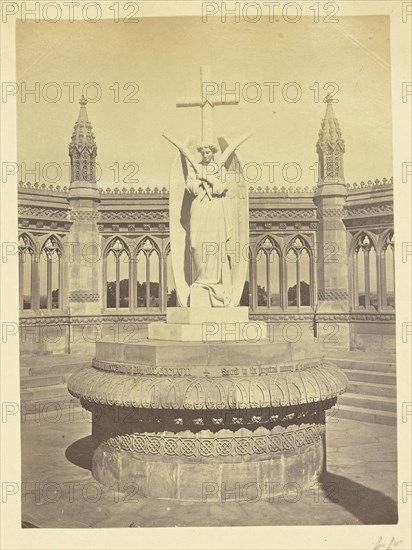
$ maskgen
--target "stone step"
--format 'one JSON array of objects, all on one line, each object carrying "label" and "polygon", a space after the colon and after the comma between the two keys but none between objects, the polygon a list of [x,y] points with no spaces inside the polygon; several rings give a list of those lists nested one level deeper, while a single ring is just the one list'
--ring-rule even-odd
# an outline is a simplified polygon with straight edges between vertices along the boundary
[{"label": "stone step", "polygon": [[91,364],[91,360],[87,361],[83,361],[78,363],[71,363],[63,364],[52,366],[35,366],[29,368],[29,376],[40,376],[50,374],[70,374],[76,370],[83,367]]},{"label": "stone step", "polygon": [[72,398],[67,389],[67,383],[62,383],[41,387],[35,387],[28,389],[23,389],[21,392],[21,401],[53,401],[53,402]]},{"label": "stone step", "polygon": [[379,410],[392,412],[396,412],[397,408],[396,401],[393,397],[389,397],[368,395],[361,395],[353,393],[345,393],[338,398],[338,406],[342,405],[346,405],[352,407],[356,407],[365,409],[370,410]]},{"label": "stone step", "polygon": [[69,376],[76,370],[83,367],[91,364],[91,358],[89,361],[85,361],[77,363],[72,363],[52,365],[40,366],[32,366],[28,365],[20,366],[20,374],[21,378],[38,377],[60,375],[65,376]]},{"label": "stone step", "polygon": [[22,377],[20,383],[21,389],[27,389],[47,386],[58,385],[66,383],[71,374],[65,375],[54,375],[36,376]]},{"label": "stone step", "polygon": [[43,400],[34,400],[22,401],[20,408],[22,421],[29,420],[34,420],[38,422],[57,422],[56,417],[59,421],[65,418],[69,421],[84,419],[86,422],[88,418],[90,422],[91,414],[84,410],[80,404],[80,400],[69,395],[69,397],[61,400],[57,399],[53,400],[49,399]]},{"label": "stone step", "polygon": [[396,386],[377,383],[373,383],[358,381],[349,381],[348,392],[355,393],[361,395],[367,394],[367,395],[390,397],[396,398]]},{"label": "stone step", "polygon": [[20,372],[21,376],[28,376],[50,374],[60,374],[71,373],[76,369],[91,363],[92,358],[84,355],[79,356],[61,355],[44,355],[42,356],[32,357],[20,356]]},{"label": "stone step", "polygon": [[356,381],[372,383],[381,384],[392,385],[396,385],[396,377],[394,373],[388,373],[371,371],[363,370],[347,369],[343,369],[350,381]]},{"label": "stone step", "polygon": [[385,350],[387,351],[375,349],[368,352],[357,350],[350,350],[343,353],[330,350],[330,355],[336,357],[343,359],[358,360],[365,360],[370,362],[374,361],[381,362],[396,362],[396,353],[393,351]]},{"label": "stone step", "polygon": [[352,419],[369,423],[382,424],[387,425],[396,426],[396,413],[392,412],[366,408],[349,406],[349,405],[338,404],[337,409],[334,414],[328,414],[333,418],[332,422],[336,422],[339,418],[346,419]]},{"label": "stone step", "polygon": [[334,363],[339,367],[345,370],[363,370],[379,372],[394,373],[396,372],[396,362],[376,361],[371,361],[359,359],[352,359],[344,358],[342,359],[328,355],[324,358]]}]

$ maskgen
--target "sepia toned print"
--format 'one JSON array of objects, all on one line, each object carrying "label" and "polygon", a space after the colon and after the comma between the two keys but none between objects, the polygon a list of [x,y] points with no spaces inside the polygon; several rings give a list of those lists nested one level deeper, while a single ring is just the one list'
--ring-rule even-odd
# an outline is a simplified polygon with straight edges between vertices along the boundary
[{"label": "sepia toned print", "polygon": [[[21,519],[23,528],[75,528],[290,526],[396,526],[399,520],[397,427],[398,423],[396,329],[399,293],[396,287],[394,191],[397,185],[392,160],[392,105],[390,16],[343,17],[331,8],[302,17],[289,6],[278,15],[255,15],[251,6],[238,15],[225,15],[221,4],[206,1],[198,17],[147,17],[115,8],[112,19],[65,21],[19,21],[16,25],[16,83],[7,83],[2,92],[16,101],[17,162],[3,166],[3,177],[17,179],[19,327],[21,443]],[[374,535],[372,544],[400,545]]]}]

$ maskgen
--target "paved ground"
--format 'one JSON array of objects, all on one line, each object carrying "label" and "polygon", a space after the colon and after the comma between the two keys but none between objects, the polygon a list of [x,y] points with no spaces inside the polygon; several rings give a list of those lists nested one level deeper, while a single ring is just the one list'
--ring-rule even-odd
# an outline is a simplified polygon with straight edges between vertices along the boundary
[{"label": "paved ground", "polygon": [[130,527],[284,525],[385,524],[397,522],[396,490],[396,428],[334,418],[329,418],[327,430],[328,452],[328,472],[318,485],[300,495],[292,489],[284,497],[272,501],[212,503],[179,503],[162,500],[140,500],[131,492],[127,495],[103,487],[93,480],[90,471],[90,463],[93,446],[90,421],[80,409],[63,412],[60,420],[46,422],[44,418],[29,417],[22,424],[22,476],[23,488],[22,519],[30,525],[53,528],[76,527]]}]

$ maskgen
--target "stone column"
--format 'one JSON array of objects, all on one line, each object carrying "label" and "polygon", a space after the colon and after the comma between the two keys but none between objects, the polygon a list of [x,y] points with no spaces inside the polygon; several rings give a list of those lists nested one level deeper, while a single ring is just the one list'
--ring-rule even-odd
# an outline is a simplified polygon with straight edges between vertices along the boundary
[{"label": "stone column", "polygon": [[318,228],[318,248],[316,260],[317,266],[318,290],[318,312],[325,311],[326,304],[329,311],[339,311],[348,312],[348,258],[346,229],[342,220],[344,213],[343,207],[345,203],[346,191],[345,186],[341,186],[340,193],[336,186],[324,186],[315,195],[315,202],[318,207],[318,214],[320,221]]},{"label": "stone column", "polygon": [[347,193],[343,171],[343,155],[345,148],[338,122],[333,112],[331,96],[325,99],[327,104],[326,113],[322,123],[317,144],[317,149],[319,161],[319,180],[314,200],[318,210],[319,223],[317,232],[318,249],[316,257],[316,263],[318,291],[316,313],[317,333],[320,344],[330,349],[349,349],[349,324],[347,320],[349,309],[349,293],[347,235],[345,226],[342,220]]},{"label": "stone column", "polygon": [[96,183],[96,165],[95,161],[97,150],[91,124],[88,119],[86,108],[86,101],[83,96],[80,100],[80,111],[74,129],[69,147],[69,154],[71,162],[71,181],[69,191],[69,204],[72,208],[70,216],[73,222],[70,232],[69,255],[69,307],[71,320],[70,341],[70,353],[93,353],[96,339],[99,339],[101,332],[100,316],[103,302],[102,298],[101,279],[102,252],[97,222],[99,215],[98,207],[100,202],[100,196]]},{"label": "stone column", "polygon": [[69,197],[69,203],[72,208],[71,215],[73,222],[70,232],[69,257],[69,305],[71,320],[71,336],[70,349],[71,353],[94,352],[94,338],[99,336],[101,329],[100,322],[96,322],[95,318],[101,314],[102,295],[101,278],[102,253],[97,221],[99,215],[98,206],[100,202],[99,193],[96,186],[91,187],[90,182],[76,182],[70,186]]}]

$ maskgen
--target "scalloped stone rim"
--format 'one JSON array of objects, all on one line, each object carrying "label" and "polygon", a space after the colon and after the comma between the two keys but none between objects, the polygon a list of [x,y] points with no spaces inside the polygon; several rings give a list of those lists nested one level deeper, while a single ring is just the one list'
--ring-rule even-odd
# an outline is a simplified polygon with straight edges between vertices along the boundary
[{"label": "scalloped stone rim", "polygon": [[338,396],[346,390],[348,383],[346,375],[332,363],[322,361],[320,364],[301,370],[287,371],[261,376],[193,377],[141,376],[102,371],[90,366],[75,372],[68,381],[68,389],[70,393],[86,402],[122,407],[157,409],[186,409],[190,410],[229,409],[264,407],[276,407],[301,404],[327,400]]}]

